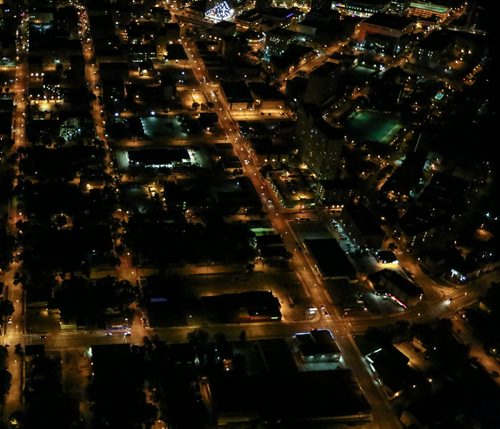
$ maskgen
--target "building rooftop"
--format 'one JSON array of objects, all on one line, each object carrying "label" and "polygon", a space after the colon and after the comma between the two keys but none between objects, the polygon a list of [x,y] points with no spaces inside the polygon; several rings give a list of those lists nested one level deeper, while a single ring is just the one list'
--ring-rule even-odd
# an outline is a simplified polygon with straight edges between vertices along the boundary
[{"label": "building rooftop", "polygon": [[423,291],[421,287],[410,281],[395,271],[387,269],[382,270],[377,272],[369,275],[370,280],[374,281],[374,283],[380,285],[383,289],[383,284],[386,280],[390,282],[400,290],[407,295],[413,297],[418,297],[422,295]]},{"label": "building rooftop", "polygon": [[231,322],[243,320],[280,320],[281,316],[279,300],[273,296],[272,292],[262,291],[256,291],[252,292],[247,292],[209,296],[205,296],[201,298],[202,304],[209,318],[223,322]]},{"label": "building rooftop", "polygon": [[167,46],[167,55],[166,55],[169,60],[187,60],[188,58],[183,46],[180,44],[170,44],[168,45]]},{"label": "building rooftop", "polygon": [[224,30],[229,29],[235,27],[235,25],[233,22],[225,21],[220,21],[218,22],[211,27],[214,29],[220,29]]},{"label": "building rooftop", "polygon": [[362,8],[366,8],[373,7],[382,8],[389,4],[391,0],[334,0],[334,4],[337,6],[355,7]]},{"label": "building rooftop", "polygon": [[443,29],[442,31],[434,31],[430,33],[427,37],[420,41],[418,45],[420,49],[441,51],[447,49],[453,41],[452,33]]},{"label": "building rooftop", "polygon": [[408,367],[409,358],[403,354],[396,348],[392,345],[388,346],[389,347],[380,348],[369,354],[366,357],[374,369],[384,385],[392,391],[392,395],[402,390],[408,385],[414,382],[416,378],[415,374],[409,366]]},{"label": "building rooftop", "polygon": [[130,162],[132,163],[148,165],[155,164],[164,164],[179,163],[190,159],[189,153],[186,148],[143,148],[128,151],[128,157]]},{"label": "building rooftop", "polygon": [[382,230],[375,214],[364,205],[360,204],[349,204],[345,206],[344,210],[355,223],[363,235],[380,234],[384,234]]},{"label": "building rooftop", "polygon": [[271,373],[282,373],[293,374],[298,370],[292,354],[286,342],[282,339],[264,339],[257,341],[260,353],[263,358],[267,371]]},{"label": "building rooftop", "polygon": [[282,69],[286,69],[293,65],[298,64],[301,59],[305,57],[305,56],[314,52],[313,48],[295,44],[291,44],[293,45],[288,46],[283,54],[279,56],[272,56],[271,60],[278,68]]},{"label": "building rooftop", "polygon": [[271,40],[273,37],[277,37],[281,38],[285,37],[289,37],[293,38],[293,37],[297,36],[297,33],[286,28],[278,27],[266,33],[266,37]]},{"label": "building rooftop", "polygon": [[333,62],[325,62],[325,63],[313,71],[312,70],[311,75],[318,76],[323,76],[332,77],[333,79],[333,75],[338,73],[342,70],[342,66]]},{"label": "building rooftop", "polygon": [[370,407],[349,370],[336,370],[334,371],[321,371],[259,375],[253,376],[248,376],[231,373],[224,373],[210,378],[210,385],[215,408],[220,420],[225,415],[230,415],[234,418],[243,414],[250,417],[250,420],[284,421],[288,424],[316,420],[330,420],[341,421],[364,420],[368,419],[371,413]]},{"label": "building rooftop", "polygon": [[356,271],[337,241],[333,238],[327,238],[325,239],[306,239],[304,242],[308,249],[310,251],[316,262],[317,267],[324,277],[330,278],[341,277],[352,279],[355,278]]},{"label": "building rooftop", "polygon": [[250,82],[248,85],[251,91],[255,96],[256,99],[265,100],[284,100],[283,94],[276,88],[272,86],[266,84],[262,82]]},{"label": "building rooftop", "polygon": [[265,9],[262,14],[264,17],[281,20],[285,20],[290,19],[298,14],[299,10],[295,7],[291,8],[273,7]]},{"label": "building rooftop", "polygon": [[253,100],[252,95],[247,85],[244,81],[221,81],[220,84],[229,103],[242,102],[252,102]]},{"label": "building rooftop", "polygon": [[306,357],[313,356],[329,355],[334,354],[339,354],[340,350],[335,341],[331,332],[325,329],[316,329],[306,333],[295,334],[295,338],[298,344],[301,354]]},{"label": "building rooftop", "polygon": [[411,18],[402,16],[392,15],[380,13],[375,13],[370,17],[362,21],[367,24],[394,29],[397,30],[402,31],[415,21]]}]

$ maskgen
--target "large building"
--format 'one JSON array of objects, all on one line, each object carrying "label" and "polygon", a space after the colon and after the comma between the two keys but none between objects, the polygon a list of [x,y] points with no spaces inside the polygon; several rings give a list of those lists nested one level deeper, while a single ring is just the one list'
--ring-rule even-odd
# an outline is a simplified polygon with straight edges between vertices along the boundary
[{"label": "large building", "polygon": [[338,0],[333,2],[334,9],[338,10],[341,14],[346,15],[366,18],[376,13],[383,13],[389,8],[391,1],[389,0]]},{"label": "large building", "polygon": [[230,111],[236,110],[240,111],[253,108],[253,98],[249,88],[244,81],[220,81],[221,93],[221,100]]},{"label": "large building", "polygon": [[350,370],[340,369],[327,371],[312,371],[289,373],[270,372],[256,375],[241,375],[233,371],[215,373],[209,378],[212,412],[216,420],[215,427],[234,428],[261,427],[265,424],[279,422],[280,427],[326,427],[352,425],[361,425],[372,420],[371,409]]},{"label": "large building", "polygon": [[422,288],[399,274],[395,271],[387,269],[382,270],[369,275],[368,278],[377,293],[387,296],[396,302],[404,308],[417,304],[423,297],[423,292]]},{"label": "large building", "polygon": [[443,19],[449,14],[452,9],[451,5],[451,1],[411,1],[407,10],[407,14],[421,18],[432,18]]},{"label": "large building", "polygon": [[269,291],[255,291],[253,292],[247,292],[217,295],[205,296],[201,298],[201,304],[205,311],[208,318],[211,320],[223,323],[242,323],[272,321],[281,321],[280,301]]},{"label": "large building", "polygon": [[402,353],[394,346],[390,345],[383,348],[379,348],[368,354],[365,357],[376,378],[380,383],[387,397],[391,400],[400,396],[406,388],[414,384],[417,380],[417,374],[409,367],[409,358]]},{"label": "large building", "polygon": [[387,11],[390,13],[394,15],[400,15],[400,16],[405,14],[409,5],[410,0],[391,0],[389,7]]},{"label": "large building", "polygon": [[322,13],[331,10],[332,6],[332,0],[312,0],[311,3],[311,12]]},{"label": "large building", "polygon": [[321,107],[325,103],[326,103],[334,97],[340,78],[342,67],[340,64],[336,64],[332,62],[326,62],[311,73],[308,78],[303,97],[304,103],[311,104]]},{"label": "large building", "polygon": [[413,27],[414,22],[411,18],[394,15],[381,14],[377,13],[358,24],[358,43],[363,44],[366,49],[370,49],[379,52],[392,54],[397,53],[402,50],[401,41],[402,36],[409,33]]},{"label": "large building", "polygon": [[338,362],[341,357],[341,352],[331,332],[326,329],[317,329],[304,333],[299,333],[295,334],[294,339],[301,357],[306,363],[313,362],[330,362],[328,361]]},{"label": "large building", "polygon": [[212,20],[217,22],[229,19],[233,17],[234,13],[233,5],[231,0],[207,0],[205,8],[205,17]]},{"label": "large building", "polygon": [[350,260],[349,260],[337,241],[333,238],[324,238],[320,239],[307,239],[303,241],[308,251],[314,259],[315,263],[315,267],[321,276],[326,279],[344,279],[352,282],[356,281],[356,271]]},{"label": "large building", "polygon": [[317,107],[310,105],[303,105],[299,111],[296,138],[298,142],[300,158],[317,177],[318,179],[323,180],[334,178],[337,173],[341,152],[345,142],[345,137],[343,129],[333,127],[323,120]]},{"label": "large building", "polygon": [[288,46],[300,40],[300,33],[294,32],[287,29],[281,28],[276,28],[267,33],[266,34],[266,40],[265,53],[268,58],[272,56],[279,56],[284,53]]},{"label": "large building", "polygon": [[341,215],[341,220],[344,227],[352,240],[356,241],[361,246],[376,249],[381,248],[385,237],[385,233],[381,228],[376,215],[364,205],[360,204],[348,204],[343,209]]}]

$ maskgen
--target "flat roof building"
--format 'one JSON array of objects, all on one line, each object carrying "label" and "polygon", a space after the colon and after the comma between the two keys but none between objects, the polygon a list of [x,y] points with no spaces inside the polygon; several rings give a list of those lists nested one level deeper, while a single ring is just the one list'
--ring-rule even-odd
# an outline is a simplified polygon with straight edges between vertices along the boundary
[{"label": "flat roof building", "polygon": [[365,247],[377,249],[382,247],[385,238],[385,234],[381,227],[377,216],[369,208],[362,204],[346,204],[341,213],[341,220],[342,224],[347,231],[350,238],[354,240],[360,245]]},{"label": "flat roof building", "polygon": [[246,110],[252,108],[253,104],[253,98],[251,93],[245,81],[221,81],[220,85],[222,92],[222,100],[229,110]]},{"label": "flat roof building", "polygon": [[324,278],[337,279],[344,278],[352,281],[356,279],[356,271],[337,241],[335,238],[327,238],[323,239],[307,239],[303,241],[316,263],[315,266],[319,272]]},{"label": "flat roof building", "polygon": [[382,13],[386,11],[389,7],[391,2],[390,0],[342,0],[338,1],[333,0],[333,8],[339,11],[341,14],[346,15],[358,17],[368,17],[376,13]]},{"label": "flat roof building", "polygon": [[141,148],[143,149],[128,150],[128,156],[129,164],[134,166],[155,167],[167,167],[176,165],[190,163],[190,158],[189,151],[185,148]]},{"label": "flat roof building", "polygon": [[263,359],[264,365],[266,369],[269,373],[281,373],[292,374],[297,372],[297,367],[291,351],[286,342],[282,339],[265,339],[257,341],[257,346],[260,354]]},{"label": "flat roof building", "polygon": [[414,19],[406,17],[394,15],[389,15],[380,13],[376,13],[358,24],[358,42],[364,44],[365,48],[382,52],[395,53],[399,52],[402,47],[401,39],[404,35],[409,33],[413,27],[414,23]]},{"label": "flat roof building", "polygon": [[296,133],[296,137],[299,148],[299,154],[301,161],[305,163],[312,172],[321,180],[333,179],[336,175],[341,161],[341,152],[345,144],[345,129],[333,127],[322,118],[320,109],[317,106],[309,104],[303,104],[299,110]]},{"label": "flat roof building", "polygon": [[232,322],[248,322],[271,321],[281,321],[280,302],[271,292],[263,291],[256,291],[254,292],[248,292],[210,296],[205,296],[201,298],[201,302],[207,314],[208,318],[225,323]]},{"label": "flat roof building", "polygon": [[331,361],[338,362],[341,356],[341,352],[330,330],[324,329],[315,329],[305,333],[299,333],[295,334],[294,338],[301,356],[306,363],[313,362],[326,362]]},{"label": "flat roof building", "polygon": [[409,358],[402,353],[394,346],[391,345],[386,347],[378,349],[368,354],[366,358],[371,368],[380,382],[386,395],[389,399],[393,399],[401,395],[407,386],[413,384],[416,379],[416,375],[412,369],[408,366]]},{"label": "flat roof building", "polygon": [[288,373],[276,373],[247,376],[232,372],[226,372],[210,377],[211,407],[217,421],[217,427],[245,423],[258,425],[259,422],[280,422],[285,427],[309,427],[313,422],[336,423],[362,423],[372,421],[371,409],[350,370],[342,369],[341,370]]},{"label": "flat roof building", "polygon": [[418,303],[423,297],[423,292],[422,288],[401,275],[395,271],[387,269],[382,270],[369,275],[368,278],[378,293],[386,295],[395,301],[404,308]]},{"label": "flat roof building", "polygon": [[408,15],[416,16],[420,18],[434,18],[443,19],[447,17],[449,12],[454,9],[457,8],[457,9],[463,6],[465,2],[464,1],[448,0],[440,0],[436,1],[411,1],[407,10]]}]

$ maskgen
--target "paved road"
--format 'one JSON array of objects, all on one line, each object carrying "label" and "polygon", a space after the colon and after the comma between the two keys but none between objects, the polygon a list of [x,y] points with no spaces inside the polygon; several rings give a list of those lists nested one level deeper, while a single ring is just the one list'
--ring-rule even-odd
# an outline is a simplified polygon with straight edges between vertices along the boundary
[{"label": "paved road", "polygon": [[[322,314],[316,320],[286,323],[266,323],[201,326],[212,334],[223,331],[229,339],[237,339],[243,329],[249,339],[289,337],[295,333],[321,327],[329,328],[334,334],[341,349],[346,366],[351,369],[373,409],[375,419],[381,428],[399,428],[400,424],[393,414],[379,385],[375,383],[353,340],[353,334],[364,332],[369,326],[381,326],[398,320],[425,321],[442,316],[451,316],[457,309],[472,303],[488,284],[486,279],[473,286],[448,294],[453,300],[451,304],[444,303],[442,297],[429,288],[428,294],[429,298],[417,306],[402,313],[396,313],[386,316],[369,315],[356,318],[343,318],[333,303],[322,280],[314,271],[314,263],[309,256],[303,253],[287,221],[287,213],[282,213],[273,193],[260,173],[251,156],[248,143],[241,136],[231,114],[218,99],[214,89],[217,85],[209,82],[203,62],[197,52],[194,44],[184,41],[184,45],[192,62],[195,76],[207,99],[214,102],[221,126],[238,155],[246,173],[251,179],[276,230],[280,233],[287,248],[292,254],[291,266],[298,275],[307,294],[318,308],[324,305],[330,316]],[[134,321],[131,337],[122,332],[115,332],[110,336],[103,331],[64,332],[59,334],[49,334],[45,340],[36,335],[23,334],[22,299],[18,288],[11,295],[17,304],[13,319],[13,326],[3,338],[4,343],[45,344],[48,349],[83,349],[97,344],[141,343],[143,336],[156,334],[169,342],[184,342],[195,326],[151,330],[143,327],[139,313]],[[96,85],[98,79],[90,62],[92,48],[91,41],[84,44],[86,63],[86,78],[98,95]],[[93,114],[99,138],[105,142],[105,132],[98,103],[93,103]],[[19,128],[16,138],[16,145],[25,144],[23,128]],[[20,386],[21,372],[15,370],[16,362],[12,362],[15,384]],[[7,398],[7,403],[13,404],[18,398],[20,390],[13,389],[11,397]],[[124,264],[126,272],[122,273],[123,277],[133,275],[134,266]],[[20,68],[18,72],[25,81],[25,69]],[[23,127],[22,110],[18,125]],[[82,26],[87,18],[82,15]]]}]

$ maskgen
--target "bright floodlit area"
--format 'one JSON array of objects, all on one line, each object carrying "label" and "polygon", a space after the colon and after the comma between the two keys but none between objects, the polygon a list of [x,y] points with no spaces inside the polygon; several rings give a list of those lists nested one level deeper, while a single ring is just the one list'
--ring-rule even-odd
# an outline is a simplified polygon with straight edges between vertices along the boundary
[{"label": "bright floodlit area", "polygon": [[360,110],[352,113],[349,117],[346,124],[346,129],[349,135],[353,137],[355,141],[371,141],[383,144],[391,144],[397,136],[400,131],[403,127],[402,123],[398,120],[390,117],[383,113],[371,110]]},{"label": "bright floodlit area", "polygon": [[148,117],[142,117],[141,120],[145,134],[151,139],[155,139],[168,137],[173,138],[187,138],[188,136],[201,131],[199,126],[194,119],[192,119],[187,116],[182,116],[165,117],[158,117],[154,116]]}]

